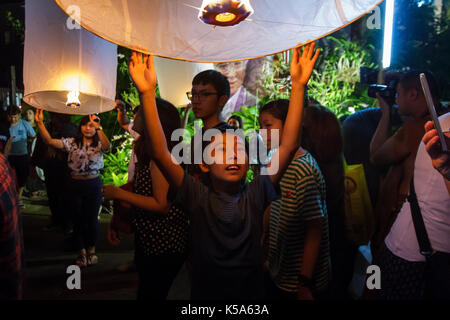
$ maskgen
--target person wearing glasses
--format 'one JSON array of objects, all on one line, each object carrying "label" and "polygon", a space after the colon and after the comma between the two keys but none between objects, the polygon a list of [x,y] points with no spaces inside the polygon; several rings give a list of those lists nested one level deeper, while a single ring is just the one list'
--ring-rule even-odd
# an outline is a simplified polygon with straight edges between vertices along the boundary
[{"label": "person wearing glasses", "polygon": [[98,260],[95,250],[95,245],[98,238],[98,214],[102,201],[102,182],[99,176],[100,170],[104,167],[103,158],[103,153],[110,150],[110,143],[100,124],[100,118],[96,115],[91,115],[83,117],[78,128],[77,135],[73,138],[69,138],[53,139],[47,130],[43,122],[43,111],[40,109],[36,109],[35,119],[38,125],[42,139],[47,144],[57,149],[60,149],[68,153],[68,166],[71,172],[71,180],[70,184],[71,194],[71,201],[70,206],[73,210],[74,228],[73,236],[75,249],[79,251],[76,263],[79,267],[84,267],[97,264]]},{"label": "person wearing glasses", "polygon": [[[219,72],[214,70],[207,70],[199,73],[195,76],[192,82],[192,88],[191,92],[187,92],[187,96],[191,103],[194,114],[197,119],[201,119],[203,123],[202,136],[209,129],[216,129],[224,133],[228,129],[232,129],[226,122],[221,121],[220,114],[230,95],[230,85],[226,77]],[[186,165],[186,170],[196,178],[200,179],[202,173],[198,165],[194,163],[194,152],[200,150],[203,155],[202,139],[191,139],[191,163]]]}]

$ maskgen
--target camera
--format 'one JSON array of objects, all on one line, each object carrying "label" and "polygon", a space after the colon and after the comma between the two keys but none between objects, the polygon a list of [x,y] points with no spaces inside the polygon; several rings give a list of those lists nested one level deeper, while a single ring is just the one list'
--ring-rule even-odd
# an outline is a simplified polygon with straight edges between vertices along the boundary
[{"label": "camera", "polygon": [[373,84],[369,85],[368,94],[369,97],[376,98],[377,93],[391,106],[395,104],[396,94],[396,89],[397,81],[395,80],[391,80],[388,85],[383,85]]},{"label": "camera", "polygon": [[117,100],[116,101],[116,105],[114,109],[117,111],[119,111],[119,110],[123,112],[126,112],[126,105],[123,101]]},{"label": "camera", "polygon": [[361,84],[368,85],[368,97],[376,98],[377,93],[391,106],[395,104],[396,94],[396,88],[400,78],[400,73],[389,73],[383,74],[384,82],[388,84],[386,85],[377,84],[378,70],[376,70],[364,67],[360,67],[360,80]]}]

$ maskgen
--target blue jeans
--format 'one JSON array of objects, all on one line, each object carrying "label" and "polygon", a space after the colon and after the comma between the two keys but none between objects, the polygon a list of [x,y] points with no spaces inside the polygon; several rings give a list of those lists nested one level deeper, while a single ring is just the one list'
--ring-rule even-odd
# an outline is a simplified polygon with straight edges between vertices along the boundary
[{"label": "blue jeans", "polygon": [[86,248],[95,246],[98,236],[98,215],[102,200],[102,182],[99,176],[95,178],[86,180],[79,180],[71,179],[70,185],[71,197],[72,201],[68,205],[72,207],[72,215],[74,223],[74,245],[76,250],[86,249]]}]

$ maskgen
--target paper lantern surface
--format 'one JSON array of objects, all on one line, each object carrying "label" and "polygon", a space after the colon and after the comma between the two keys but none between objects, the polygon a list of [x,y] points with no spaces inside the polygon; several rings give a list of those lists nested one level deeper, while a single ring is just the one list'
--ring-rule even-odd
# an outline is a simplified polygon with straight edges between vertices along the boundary
[{"label": "paper lantern surface", "polygon": [[75,18],[83,27],[107,40],[126,47],[146,53],[177,59],[201,62],[219,62],[254,58],[281,52],[324,36],[350,23],[374,8],[381,0],[249,0],[255,12],[246,20],[234,26],[222,27],[214,27],[199,20],[198,15],[202,0],[78,0],[55,0],[66,13],[77,11]]},{"label": "paper lantern surface", "polygon": [[[25,4],[25,37],[24,60],[24,101],[32,106],[54,112],[70,114],[85,114],[109,111],[114,107],[116,91],[117,59],[117,46],[98,37],[82,28],[74,26],[73,21],[51,0],[27,0]],[[66,106],[68,95],[72,91],[78,91],[80,103],[79,108],[71,108]]]},{"label": "paper lantern surface", "polygon": [[183,107],[190,103],[185,92],[191,91],[192,81],[195,75],[202,71],[215,68],[212,63],[196,63],[163,58],[158,57],[154,57],[155,68],[157,75],[157,79],[161,97],[166,100],[169,101],[178,107]]}]

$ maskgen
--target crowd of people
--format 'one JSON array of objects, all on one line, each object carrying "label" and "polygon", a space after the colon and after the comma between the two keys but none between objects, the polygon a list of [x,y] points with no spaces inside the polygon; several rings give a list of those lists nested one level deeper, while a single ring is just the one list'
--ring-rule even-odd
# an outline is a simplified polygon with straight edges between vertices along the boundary
[{"label": "crowd of people", "polygon": [[[211,129],[217,130],[210,141],[191,140],[191,154],[199,150],[204,157],[200,163],[176,163],[171,152],[177,142],[171,139],[173,132],[181,127],[178,111],[171,103],[155,96],[156,76],[152,57],[133,52],[129,66],[130,74],[140,94],[141,105],[133,110],[133,121],[129,119],[122,103],[117,102],[118,122],[135,139],[129,165],[128,188],[103,185],[99,175],[103,165],[103,153],[110,151],[110,143],[102,128],[99,115],[84,116],[76,129],[67,115],[50,113],[50,122],[45,124],[41,108],[28,122],[20,119],[20,109],[11,105],[0,126],[0,208],[2,225],[0,239],[0,298],[21,298],[23,281],[22,235],[19,204],[30,167],[30,145],[38,131],[38,138],[32,155],[33,165],[43,169],[52,219],[51,226],[62,227],[77,252],[74,263],[81,268],[95,265],[100,261],[95,247],[99,236],[106,236],[113,246],[120,242],[120,229],[112,220],[107,235],[99,235],[98,216],[102,199],[127,202],[132,205],[132,225],[135,241],[134,261],[128,264],[135,266],[139,277],[138,300],[165,299],[182,265],[187,263],[191,282],[191,299],[270,299],[279,300],[350,299],[349,289],[358,246],[347,235],[345,164],[363,163],[376,225],[370,241],[374,263],[381,268],[381,289],[365,298],[399,299],[449,298],[450,235],[450,154],[443,151],[419,82],[419,72],[412,71],[402,75],[397,86],[396,109],[378,95],[379,107],[359,112],[340,120],[329,110],[311,99],[305,99],[305,91],[319,54],[313,43],[294,50],[290,70],[292,86],[290,100],[274,100],[259,108],[259,126],[268,133],[262,136],[269,153],[269,163],[259,165],[266,170],[254,170],[254,178],[248,183],[247,174],[250,166],[248,141],[233,130],[243,128],[244,122],[228,107],[230,97],[237,101],[243,97],[226,71],[206,70],[195,76],[189,96],[195,117],[203,122],[202,134]],[[435,105],[440,106],[438,89],[431,74],[427,73]],[[450,116],[442,107],[440,121],[443,131],[450,132]],[[401,118],[400,126],[395,123],[393,113]],[[72,204],[69,211],[64,203],[69,200]],[[272,140],[274,131],[281,138]]]}]

